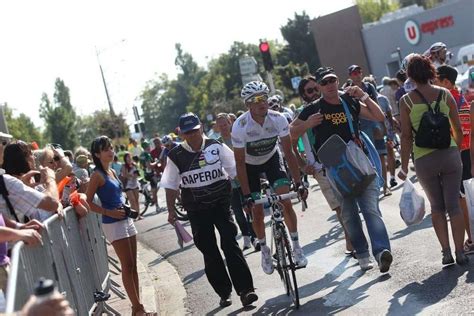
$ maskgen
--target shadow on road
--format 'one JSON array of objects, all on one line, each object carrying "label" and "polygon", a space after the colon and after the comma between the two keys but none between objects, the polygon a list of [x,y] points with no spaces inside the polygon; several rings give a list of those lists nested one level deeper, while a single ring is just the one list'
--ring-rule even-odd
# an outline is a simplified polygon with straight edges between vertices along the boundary
[{"label": "shadow on road", "polygon": [[[420,282],[413,282],[400,289],[399,291],[395,292],[390,302],[390,306],[387,314],[392,315],[414,315],[422,312],[426,308],[439,302],[450,294],[457,285],[459,278],[466,272],[466,268],[455,265],[454,265],[443,268],[442,270],[419,283]],[[468,268],[470,269],[469,274],[473,273],[472,263]]]},{"label": "shadow on road", "polygon": [[186,285],[191,283],[195,281],[204,275],[205,273],[204,269],[202,269],[197,271],[196,271],[190,274],[183,278],[183,284]]},{"label": "shadow on road", "polygon": [[335,225],[325,234],[321,235],[319,238],[308,244],[303,247],[304,253],[308,256],[315,252],[317,250],[331,245],[335,243],[344,238],[343,235],[343,231],[341,226],[339,225]]},{"label": "shadow on road", "polygon": [[429,213],[423,220],[420,224],[416,225],[410,226],[402,230],[395,232],[390,240],[396,240],[406,236],[412,233],[412,232],[432,227],[431,213],[430,215]]}]

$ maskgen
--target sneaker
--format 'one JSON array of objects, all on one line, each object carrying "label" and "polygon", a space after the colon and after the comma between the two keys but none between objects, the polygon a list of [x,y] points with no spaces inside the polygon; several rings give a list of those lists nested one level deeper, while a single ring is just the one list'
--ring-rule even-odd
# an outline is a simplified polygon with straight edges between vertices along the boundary
[{"label": "sneaker", "polygon": [[262,268],[265,273],[270,275],[271,274],[273,273],[274,269],[273,262],[270,249],[268,246],[262,246],[261,249],[261,255],[262,253],[261,262]]},{"label": "sneaker", "polygon": [[398,185],[398,183],[395,178],[394,178],[390,180],[390,188],[392,188]]},{"label": "sneaker", "polygon": [[244,240],[243,246],[243,250],[246,250],[251,248],[251,241],[249,236],[243,236],[243,242]]},{"label": "sneaker", "polygon": [[455,261],[454,260],[452,256],[451,251],[452,250],[448,249],[442,251],[442,264],[445,265],[454,264]]},{"label": "sneaker", "polygon": [[262,249],[261,248],[259,241],[255,238],[252,243],[253,243],[253,246],[256,252],[258,252]]},{"label": "sneaker", "polygon": [[293,255],[295,262],[295,264],[299,267],[306,267],[307,263],[308,263],[303,251],[302,248],[295,248],[293,251]]},{"label": "sneaker", "polygon": [[470,240],[466,240],[466,242],[464,244],[464,253],[466,254],[470,254],[474,253],[474,242],[473,242]]},{"label": "sneaker", "polygon": [[465,264],[469,263],[469,259],[464,252],[465,251],[459,251],[461,252],[456,251],[456,263],[459,265],[467,265]]},{"label": "sneaker", "polygon": [[256,293],[252,290],[247,292],[246,293],[241,295],[240,297],[242,304],[244,307],[250,305],[254,302],[258,300],[258,295],[257,297]]},{"label": "sneaker", "polygon": [[370,259],[370,257],[367,257],[363,258],[358,258],[358,260],[361,270],[365,271],[369,270],[373,268],[373,265]]},{"label": "sneaker", "polygon": [[221,297],[219,304],[222,308],[229,306],[232,304],[231,296],[230,294],[224,297]]},{"label": "sneaker", "polygon": [[389,250],[385,249],[380,253],[378,257],[378,261],[379,269],[381,273],[385,273],[389,271],[390,266],[393,260],[393,258],[391,253]]}]

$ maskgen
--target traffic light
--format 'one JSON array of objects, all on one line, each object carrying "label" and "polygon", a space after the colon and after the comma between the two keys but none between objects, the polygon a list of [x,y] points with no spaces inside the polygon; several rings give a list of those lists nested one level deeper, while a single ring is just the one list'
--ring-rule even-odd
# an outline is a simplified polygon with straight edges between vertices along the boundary
[{"label": "traffic light", "polygon": [[264,42],[260,42],[259,47],[260,52],[262,56],[263,62],[264,67],[266,71],[271,71],[273,68],[273,64],[271,55],[270,50],[270,46],[268,42],[266,41],[262,41]]}]

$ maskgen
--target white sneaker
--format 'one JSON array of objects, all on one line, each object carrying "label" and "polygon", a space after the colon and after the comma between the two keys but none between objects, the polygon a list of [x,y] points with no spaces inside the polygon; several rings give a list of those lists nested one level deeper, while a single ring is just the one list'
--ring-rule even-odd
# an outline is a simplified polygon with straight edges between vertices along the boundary
[{"label": "white sneaker", "polygon": [[307,259],[305,256],[302,248],[298,247],[293,250],[293,255],[295,262],[295,264],[299,267],[306,267],[307,263],[308,263]]},{"label": "white sneaker", "polygon": [[358,260],[361,270],[365,271],[369,270],[373,268],[373,265],[370,259],[370,257],[367,257],[363,258],[358,258]]},{"label": "white sneaker", "polygon": [[243,246],[243,250],[246,250],[251,248],[252,244],[251,245],[251,240],[249,236],[243,236],[243,242],[244,240]]},{"label": "white sneaker", "polygon": [[266,245],[261,247],[261,255],[262,253],[261,262],[262,268],[265,273],[270,275],[271,274],[272,274],[274,270],[273,261],[271,254],[270,248]]}]

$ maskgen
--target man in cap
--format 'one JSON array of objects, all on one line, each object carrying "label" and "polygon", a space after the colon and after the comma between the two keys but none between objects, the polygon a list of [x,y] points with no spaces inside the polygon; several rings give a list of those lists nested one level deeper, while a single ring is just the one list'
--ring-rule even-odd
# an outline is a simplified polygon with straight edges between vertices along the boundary
[{"label": "man in cap", "polygon": [[[181,190],[181,202],[188,215],[196,247],[201,251],[204,257],[206,275],[215,292],[220,296],[220,307],[226,307],[232,303],[230,298],[233,285],[244,307],[259,299],[254,291],[252,276],[241,250],[236,240],[237,228],[234,222],[230,208],[231,194],[231,186],[230,179],[236,176],[235,163],[232,151],[225,145],[216,140],[205,138],[203,132],[199,118],[193,113],[182,114],[179,120],[180,134],[184,142],[174,148],[169,152],[165,169],[161,181],[161,186],[165,188],[168,211],[168,220],[173,226],[176,220],[175,203],[179,190]],[[228,273],[218,248],[215,233],[215,229],[219,231],[221,248],[224,253],[227,264]]]},{"label": "man in cap", "polygon": [[[346,87],[344,95],[340,95],[338,88],[339,83],[338,78],[333,69],[328,67],[321,67],[316,71],[315,76],[322,98],[308,105],[291,124],[292,135],[299,136],[306,132],[310,127],[313,131],[314,137],[313,153],[317,153],[321,146],[332,134],[337,134],[346,142],[353,141],[360,144],[359,133],[359,117],[378,122],[383,122],[384,114],[378,105],[359,86],[352,86]],[[342,203],[342,219],[356,253],[355,254],[362,270],[367,270],[373,267],[370,260],[367,241],[363,231],[359,213],[359,209],[363,214],[371,240],[373,254],[377,261],[381,272],[388,272],[392,259],[388,235],[378,205],[379,189],[375,178],[359,197],[344,197]],[[346,102],[350,117],[346,117],[346,112],[343,103]],[[355,136],[351,132],[349,121],[352,120]]]}]

